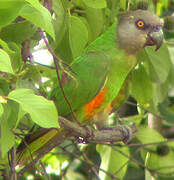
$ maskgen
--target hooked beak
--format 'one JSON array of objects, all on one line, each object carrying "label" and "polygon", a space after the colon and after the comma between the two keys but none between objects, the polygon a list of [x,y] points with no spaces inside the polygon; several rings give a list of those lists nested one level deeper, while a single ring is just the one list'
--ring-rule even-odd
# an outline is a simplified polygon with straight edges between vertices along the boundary
[{"label": "hooked beak", "polygon": [[156,52],[161,46],[163,42],[163,33],[161,28],[159,31],[153,31],[149,32],[147,37],[146,42],[144,46],[151,46],[156,45],[156,50],[155,48]]}]

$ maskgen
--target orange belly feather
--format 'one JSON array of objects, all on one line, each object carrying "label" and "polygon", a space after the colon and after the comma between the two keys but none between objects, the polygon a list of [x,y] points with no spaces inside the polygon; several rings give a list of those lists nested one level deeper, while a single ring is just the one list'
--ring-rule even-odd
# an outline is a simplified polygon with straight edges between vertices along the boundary
[{"label": "orange belly feather", "polygon": [[100,93],[96,95],[94,99],[93,99],[86,105],[85,106],[85,112],[86,116],[85,119],[88,119],[94,116],[97,112],[97,111],[100,107],[104,101],[105,99],[106,93],[106,89],[104,88],[99,92]]}]

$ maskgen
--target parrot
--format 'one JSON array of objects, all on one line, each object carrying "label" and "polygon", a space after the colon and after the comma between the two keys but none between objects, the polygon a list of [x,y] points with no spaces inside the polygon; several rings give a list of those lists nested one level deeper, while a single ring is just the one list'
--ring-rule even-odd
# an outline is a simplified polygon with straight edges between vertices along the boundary
[{"label": "parrot", "polygon": [[[137,63],[137,54],[146,46],[156,45],[156,51],[160,48],[163,40],[162,31],[162,25],[159,17],[145,10],[138,10],[136,11],[127,13],[127,14],[120,18],[119,22],[112,25],[107,31],[88,46],[82,55],[74,60],[71,65],[72,72],[74,72],[74,80],[70,77],[63,85],[64,92],[72,108],[78,121],[83,122],[89,119],[99,119],[99,125],[102,124],[100,118],[108,115],[114,105],[119,101],[117,95],[124,90],[127,82],[128,75]],[[55,93],[52,93],[55,99],[55,103],[59,112],[59,115],[66,116],[72,113],[62,93],[60,88],[54,88]]]},{"label": "parrot", "polygon": [[[120,98],[123,92],[127,91],[129,76],[137,64],[137,55],[147,46],[156,46],[157,51],[161,46],[163,41],[162,22],[158,16],[146,10],[139,9],[134,11],[129,11],[120,16],[117,21],[110,26],[104,33],[86,47],[80,56],[74,59],[74,61],[70,64],[72,75],[70,76],[67,75],[62,82],[63,94],[61,88],[57,84],[51,93],[50,99],[54,100],[60,116],[66,117],[68,119],[73,121],[75,119],[81,124],[92,123],[96,124],[97,129],[105,126],[105,122],[108,116],[113,109],[117,108],[117,104],[125,98]],[[24,159],[26,148],[24,145],[19,145],[17,152],[19,155],[20,159]],[[59,131],[54,131],[51,139],[58,135]],[[35,134],[34,138],[30,138],[30,142],[36,140],[37,136]],[[50,133],[50,131],[44,131],[44,133]],[[27,145],[30,145],[26,138]],[[42,146],[44,146],[43,142]]]}]

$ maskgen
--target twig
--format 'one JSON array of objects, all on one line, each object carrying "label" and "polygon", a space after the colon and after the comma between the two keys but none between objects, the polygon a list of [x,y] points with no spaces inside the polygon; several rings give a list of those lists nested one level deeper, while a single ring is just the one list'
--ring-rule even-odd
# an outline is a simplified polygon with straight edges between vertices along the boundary
[{"label": "twig", "polygon": [[60,179],[64,180],[67,172],[69,168],[70,168],[72,163],[73,163],[73,160],[69,161],[68,165],[65,169],[61,171],[60,178]]},{"label": "twig", "polygon": [[[82,156],[85,161],[89,163],[91,162],[83,151],[79,151],[81,150],[76,146],[78,145],[73,142],[74,146],[76,149]],[[95,174],[95,177],[99,180],[100,180],[99,176],[98,175],[97,170],[99,167],[90,166],[91,171]]]},{"label": "twig", "polygon": [[78,9],[74,9],[70,11],[73,12],[81,14],[86,14],[86,12],[87,11]]},{"label": "twig", "polygon": [[45,44],[48,50],[53,57],[53,59],[56,71],[58,83],[59,83],[59,86],[61,90],[63,96],[66,102],[69,107],[70,111],[75,122],[79,125],[80,125],[80,124],[77,119],[70,103],[68,99],[69,98],[67,98],[62,85],[60,76],[59,71],[58,65],[58,61],[60,62],[59,60],[49,46],[48,42],[45,36],[43,31],[41,29],[40,32],[44,41]]},{"label": "twig", "polygon": [[[119,144],[119,148],[120,147],[126,147],[124,146],[129,147],[140,147],[140,148],[148,146],[158,145],[162,144],[166,144],[170,142],[173,142],[174,140],[174,139],[169,139],[166,141],[162,141],[149,143],[141,144],[131,144],[123,145]],[[116,146],[114,147],[118,146],[118,144],[111,144],[111,146]]]},{"label": "twig", "polygon": [[48,175],[50,174],[47,174],[45,167],[42,161],[39,161],[40,164],[43,170],[45,177],[46,175],[47,180],[51,180],[50,176]]},{"label": "twig", "polygon": [[140,166],[146,169],[151,172],[154,172],[154,170],[150,169],[147,167],[142,163],[132,157],[129,156],[125,153],[121,151],[113,146],[112,147],[113,149],[121,154],[130,160],[134,162]]},{"label": "twig", "polygon": [[65,152],[69,154],[77,159],[78,159],[82,162],[86,163],[87,165],[92,166],[96,168],[100,168],[98,169],[103,172],[113,179],[120,180],[121,180],[121,179],[110,173],[103,169],[98,167],[97,165],[90,162],[88,162],[82,159],[76,154],[72,152],[66,150],[64,147],[58,146],[60,148]]},{"label": "twig", "polygon": [[16,172],[15,168],[16,164],[16,156],[15,158],[16,154],[15,146],[13,147],[12,148],[10,151],[11,158],[10,163],[10,180],[17,180],[16,176]]},{"label": "twig", "polygon": [[[55,69],[55,67],[53,66],[48,65],[39,63],[39,62],[34,61],[32,64],[35,64],[40,66],[43,67],[50,69]],[[30,63],[30,60],[26,59],[27,60],[25,61]]]}]

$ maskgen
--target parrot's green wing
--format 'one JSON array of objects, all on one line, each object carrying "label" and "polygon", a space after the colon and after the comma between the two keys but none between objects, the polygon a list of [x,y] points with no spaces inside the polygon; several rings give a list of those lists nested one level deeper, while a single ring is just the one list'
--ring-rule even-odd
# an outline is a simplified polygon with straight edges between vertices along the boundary
[{"label": "parrot's green wing", "polygon": [[[107,76],[110,65],[110,60],[103,52],[99,51],[91,51],[77,58],[71,66],[74,78],[70,77],[68,77],[68,82],[64,83],[63,87],[64,91],[65,94],[73,110],[76,110],[82,106],[86,104],[96,96],[104,84]],[[58,87],[55,92],[56,103],[60,115],[67,115],[70,113],[70,109],[68,106],[64,96],[60,88]]]}]

